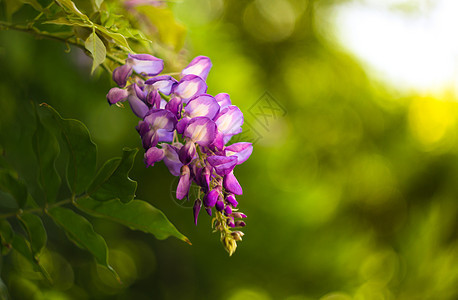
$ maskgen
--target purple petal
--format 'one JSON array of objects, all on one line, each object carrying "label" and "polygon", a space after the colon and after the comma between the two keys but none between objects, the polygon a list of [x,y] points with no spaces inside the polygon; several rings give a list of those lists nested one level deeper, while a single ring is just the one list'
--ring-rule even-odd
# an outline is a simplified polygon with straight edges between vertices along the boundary
[{"label": "purple petal", "polygon": [[232,208],[228,205],[227,205],[224,210],[227,215],[230,215],[232,212]]},{"label": "purple petal", "polygon": [[148,103],[152,108],[159,109],[160,107],[161,97],[159,93],[155,90],[149,91],[146,97],[146,103]]},{"label": "purple petal", "polygon": [[174,85],[173,89],[173,93],[182,98],[185,104],[192,98],[205,93],[207,89],[207,85],[203,79],[195,75],[187,75],[182,78],[178,84]]},{"label": "purple petal", "polygon": [[212,209],[208,207],[205,208],[205,209],[208,215],[211,216],[212,216]]},{"label": "purple petal", "polygon": [[110,105],[114,104],[118,102],[123,102],[126,100],[127,100],[128,95],[129,95],[127,90],[115,87],[110,89],[107,95],[107,99]]},{"label": "purple petal", "polygon": [[154,166],[154,162],[155,163],[162,160],[164,158],[165,154],[163,150],[155,147],[150,147],[146,152],[144,158],[145,164],[148,166]]},{"label": "purple petal", "polygon": [[215,189],[213,189],[206,195],[205,196],[203,200],[206,207],[214,207],[217,202],[219,195],[219,191]]},{"label": "purple petal", "polygon": [[222,211],[224,208],[225,206],[223,202],[224,201],[218,200],[215,205],[215,207],[218,211]]},{"label": "purple petal", "polygon": [[173,86],[177,83],[177,80],[172,77],[168,75],[160,75],[162,76],[157,76],[146,81],[145,80],[145,84],[150,85],[156,90],[157,90],[166,95],[170,95],[172,91]]},{"label": "purple petal", "polygon": [[236,134],[240,132],[244,119],[243,120],[243,115],[239,108],[235,106],[228,106],[219,113],[215,118],[215,122],[217,125],[219,132],[226,136],[227,135],[231,136]]},{"label": "purple petal", "polygon": [[207,117],[213,119],[218,113],[220,108],[215,98],[210,95],[206,94],[202,94],[190,100],[187,104],[185,108],[185,112],[192,118],[197,117]]},{"label": "purple petal", "polygon": [[168,131],[173,131],[177,122],[175,117],[170,111],[163,109],[154,109],[150,111],[149,111],[147,115],[144,119],[151,127],[151,128],[156,130],[159,129],[164,129]]},{"label": "purple petal", "polygon": [[143,101],[147,100],[146,99],[147,93],[147,91],[144,91],[143,87],[139,86],[139,85],[135,83],[130,86],[129,85],[129,89],[134,91],[137,97]]},{"label": "purple petal", "polygon": [[180,160],[176,148],[168,144],[163,144],[161,145],[164,151],[165,156],[163,160],[165,164],[168,168],[171,174],[175,176],[179,176],[181,168],[183,165]]},{"label": "purple petal", "polygon": [[112,77],[115,82],[117,83],[119,87],[125,87],[128,79],[131,76],[132,72],[132,68],[129,64],[125,64],[114,69]]},{"label": "purple petal", "polygon": [[165,106],[165,110],[166,109],[173,113],[176,117],[178,120],[181,116],[181,113],[183,105],[181,99],[177,97],[173,97]]},{"label": "purple petal", "polygon": [[203,56],[198,56],[191,61],[188,66],[183,69],[181,75],[184,76],[191,74],[194,75],[201,77],[205,81],[207,77],[210,70],[212,66],[211,60],[207,57]]},{"label": "purple petal", "polygon": [[241,143],[236,143],[229,146],[225,148],[225,149],[226,156],[233,156],[231,155],[237,156],[237,165],[241,164],[247,160],[250,156],[252,154],[253,148],[252,144],[248,142],[239,142]]},{"label": "purple petal", "polygon": [[165,129],[158,129],[157,131],[156,129],[157,141],[160,142],[172,142],[173,140],[173,131],[169,131]]},{"label": "purple petal", "polygon": [[134,95],[129,95],[128,98],[128,100],[132,110],[136,116],[142,119],[143,119],[148,112],[149,110],[148,106],[142,101],[137,97]]},{"label": "purple petal", "polygon": [[153,76],[159,74],[163,69],[164,64],[162,59],[159,59],[151,55],[147,54],[139,54],[135,55],[129,54],[127,61],[131,64],[134,71],[139,74],[144,73],[149,76]]},{"label": "purple petal", "polygon": [[214,140],[210,146],[210,148],[219,150],[219,151],[223,150],[224,144],[224,135],[221,133],[219,132],[218,131]]},{"label": "purple petal", "polygon": [[179,182],[177,188],[176,195],[177,199],[181,200],[182,199],[188,194],[191,182],[190,177],[190,171],[188,166],[184,165],[181,169],[181,174]]},{"label": "purple petal", "polygon": [[184,118],[177,122],[176,129],[179,134],[183,134],[184,131],[186,127],[191,119],[189,117],[185,116]]},{"label": "purple petal", "polygon": [[229,94],[225,93],[220,93],[215,96],[215,98],[216,100],[220,106],[221,111],[222,110],[227,107],[231,105],[231,102]]},{"label": "purple petal", "polygon": [[231,194],[232,195],[228,195],[226,198],[226,201],[235,208],[236,206],[237,208],[238,202],[236,200],[235,196]]},{"label": "purple petal", "polygon": [[208,118],[204,117],[198,117],[192,119],[187,125],[183,133],[183,136],[188,138],[192,141],[202,146],[206,146],[211,143],[212,143],[216,135],[216,125],[213,121]]},{"label": "purple petal", "polygon": [[227,156],[208,156],[207,160],[215,169],[216,173],[221,176],[227,175],[228,174],[233,170],[237,163],[237,157],[235,156],[225,157]]},{"label": "purple petal", "polygon": [[193,159],[196,153],[196,147],[194,142],[190,141],[188,141],[179,151],[179,157],[181,162],[185,165],[189,164]]},{"label": "purple petal", "polygon": [[242,195],[243,192],[241,187],[233,173],[234,172],[230,172],[230,173],[224,176],[223,181],[223,185],[226,190],[227,191],[234,194],[238,195]]},{"label": "purple petal", "polygon": [[203,202],[199,199],[197,199],[194,203],[193,208],[194,222],[197,227],[197,222],[199,213],[201,209],[202,203]]},{"label": "purple petal", "polygon": [[211,171],[212,173],[211,167],[207,166],[202,171],[202,175],[201,173],[202,179],[202,185],[204,189],[208,191],[210,189],[211,175]]}]

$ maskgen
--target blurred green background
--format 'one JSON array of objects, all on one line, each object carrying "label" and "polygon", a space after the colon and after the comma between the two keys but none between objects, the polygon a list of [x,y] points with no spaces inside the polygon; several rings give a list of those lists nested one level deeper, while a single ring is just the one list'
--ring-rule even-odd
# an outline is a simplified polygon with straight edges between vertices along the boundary
[{"label": "blurred green background", "polygon": [[[188,29],[185,56],[207,55],[214,64],[208,79],[209,93],[227,92],[245,114],[244,133],[237,139],[255,142],[253,156],[235,171],[245,195],[238,197],[240,210],[248,215],[244,238],[233,257],[229,257],[220,244],[218,235],[211,232],[210,217],[201,214],[197,228],[193,225],[191,205],[177,203],[171,196],[177,182],[162,163],[146,170],[140,154],[131,175],[140,184],[136,195],[161,209],[180,231],[192,240],[192,247],[174,238],[162,241],[106,221],[94,220],[96,231],[104,236],[110,249],[110,261],[123,280],[121,285],[105,270],[96,266],[86,253],[67,242],[64,235],[49,222],[50,240],[44,262],[56,282],[53,287],[45,284],[18,254],[4,261],[2,276],[14,299],[282,299],[295,300],[318,299],[335,300],[358,299],[458,299],[458,285],[458,183],[457,96],[449,90],[434,94],[399,91],[375,77],[335,40],[328,10],[344,1],[257,0],[251,1],[191,0],[170,4],[176,16]],[[48,102],[65,117],[79,119],[87,125],[99,150],[99,163],[111,157],[121,155],[122,147],[142,147],[135,128],[137,121],[129,109],[108,106],[104,96],[113,84],[109,75],[101,71],[90,77],[90,62],[78,48],[65,53],[66,46],[55,41],[37,40],[24,33],[0,31],[0,140],[6,159],[26,180],[34,177],[31,140],[34,124],[32,102]],[[6,139],[7,133],[15,132],[14,139]]]}]

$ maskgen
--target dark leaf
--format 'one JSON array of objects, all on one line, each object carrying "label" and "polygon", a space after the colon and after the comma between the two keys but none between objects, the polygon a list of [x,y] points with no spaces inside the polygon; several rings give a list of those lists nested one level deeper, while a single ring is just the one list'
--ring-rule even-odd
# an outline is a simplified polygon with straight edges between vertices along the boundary
[{"label": "dark leaf", "polygon": [[117,222],[135,230],[140,230],[144,232],[153,234],[159,239],[165,239],[170,236],[173,236],[186,242],[191,244],[188,238],[179,232],[176,228],[166,217],[162,212],[145,201],[139,200],[134,200],[128,203],[123,203],[116,199],[104,202],[97,201],[90,198],[82,198],[77,201],[77,207],[83,211],[95,216],[102,217]]},{"label": "dark leaf", "polygon": [[18,216],[18,217],[27,233],[30,243],[32,252],[35,257],[40,254],[41,250],[46,246],[47,238],[47,234],[42,222],[39,216],[29,213],[25,213]]},{"label": "dark leaf", "polygon": [[93,198],[100,201],[104,201],[116,198],[118,198],[123,202],[128,202],[134,199],[137,186],[137,183],[128,177],[129,173],[132,168],[136,154],[137,154],[138,150],[125,148],[123,154],[123,158],[116,158],[109,160],[102,166],[88,189],[88,193]]},{"label": "dark leaf", "polygon": [[38,179],[39,185],[43,191],[43,202],[42,199],[37,199],[40,204],[55,202],[59,188],[61,184],[61,179],[55,167],[55,162],[60,152],[60,148],[57,140],[53,134],[43,125],[37,112],[36,116],[37,122],[37,127],[32,139],[32,144],[38,163]]},{"label": "dark leaf", "polygon": [[95,172],[96,166],[96,156],[97,150],[96,146],[91,139],[88,129],[82,122],[72,119],[63,119],[57,111],[47,104],[41,104],[44,106],[52,113],[58,124],[62,133],[63,139],[69,150],[69,160],[67,170],[67,179],[70,190],[75,194],[79,194],[85,191],[90,182],[91,182]]},{"label": "dark leaf", "polygon": [[87,219],[71,210],[60,207],[56,207],[48,210],[48,213],[57,225],[58,225],[64,230],[71,241],[76,242],[77,246],[81,247],[89,251],[94,256],[97,263],[107,268],[117,276],[116,272],[111,267],[108,263],[108,249],[105,241],[102,236],[101,236],[95,232],[91,223]]},{"label": "dark leaf", "polygon": [[0,189],[5,192],[10,193],[17,202],[18,207],[23,208],[27,200],[28,195],[27,188],[24,182],[15,176],[9,171],[1,168],[0,173]]}]

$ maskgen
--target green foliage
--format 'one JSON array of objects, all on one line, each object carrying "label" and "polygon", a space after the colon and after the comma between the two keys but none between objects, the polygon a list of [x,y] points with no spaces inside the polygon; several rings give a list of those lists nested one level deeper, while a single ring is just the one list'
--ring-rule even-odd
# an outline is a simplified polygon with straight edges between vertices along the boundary
[{"label": "green foliage", "polygon": [[17,207],[22,208],[25,204],[27,200],[28,193],[27,192],[27,188],[24,182],[15,176],[11,171],[4,169],[0,169],[0,190],[11,194],[17,203]]},{"label": "green foliage", "polygon": [[189,239],[180,233],[161,211],[155,208],[147,202],[140,200],[134,200],[128,203],[123,203],[116,199],[104,202],[100,202],[90,198],[82,198],[77,201],[77,207],[84,211],[94,216],[106,218],[124,225],[132,229],[141,231],[155,235],[159,239],[164,239],[170,236],[174,236],[190,244]]},{"label": "green foliage", "polygon": [[91,139],[88,129],[82,122],[72,119],[65,119],[60,116],[58,112],[48,105],[44,104],[45,107],[50,111],[57,123],[57,128],[59,128],[63,139],[68,149],[69,156],[67,171],[67,179],[69,187],[72,193],[76,194],[80,194],[85,191],[95,173],[96,165],[97,148]]},{"label": "green foliage", "polygon": [[37,159],[38,169],[38,182],[42,192],[39,196],[38,200],[40,204],[48,203],[52,203],[56,201],[58,191],[61,183],[61,179],[56,169],[55,162],[60,152],[60,148],[56,138],[42,123],[38,114],[36,114],[36,124],[37,122],[36,130],[33,136],[32,145]]},{"label": "green foliage", "polygon": [[28,238],[30,242],[31,249],[34,256],[38,256],[46,245],[47,241],[47,234],[41,219],[40,217],[34,214],[30,213],[25,213],[18,215],[18,218],[27,233]]},{"label": "green foliage", "polygon": [[95,232],[91,223],[87,219],[71,210],[60,207],[55,207],[47,211],[48,215],[50,215],[56,224],[60,226],[66,233],[70,240],[74,242],[77,246],[87,250],[93,255],[97,263],[107,268],[117,276],[116,272],[113,269],[108,263],[108,248],[105,241],[102,236],[101,236]]},{"label": "green foliage", "polygon": [[[108,247],[103,237],[94,231],[91,221],[75,211],[61,206],[71,205],[83,212],[117,222],[130,228],[153,234],[160,240],[172,236],[190,243],[161,212],[143,200],[134,200],[137,183],[128,177],[138,150],[125,148],[122,158],[109,159],[95,174],[97,149],[86,126],[78,120],[62,118],[56,110],[47,104],[42,104],[40,108],[35,108],[36,128],[32,138],[38,172],[38,185],[42,193],[37,193],[40,201],[38,207],[27,191],[29,184],[33,190],[34,182],[25,183],[15,172],[8,169],[0,169],[0,199],[11,199],[12,203],[0,206],[0,234],[2,255],[6,255],[13,249],[26,259],[40,275],[50,283],[51,278],[41,261],[48,239],[48,232],[39,214],[44,213],[44,217],[49,216],[65,233],[70,241],[91,254],[99,265],[106,267],[119,280],[118,275],[108,263]],[[65,177],[68,184],[68,192],[61,184],[60,176],[56,167],[61,147],[67,148],[68,155],[63,157],[68,159]],[[26,233],[26,238],[15,230],[5,218],[16,218]],[[70,194],[69,198],[61,199],[61,195]]]},{"label": "green foliage", "polygon": [[137,183],[128,177],[130,171],[133,165],[135,157],[138,151],[137,149],[131,149],[125,148],[123,150],[123,154],[122,158],[114,158],[109,160],[101,167],[88,189],[87,194],[98,201],[104,201],[116,198],[120,199],[124,203],[129,202],[134,199],[137,186]]}]

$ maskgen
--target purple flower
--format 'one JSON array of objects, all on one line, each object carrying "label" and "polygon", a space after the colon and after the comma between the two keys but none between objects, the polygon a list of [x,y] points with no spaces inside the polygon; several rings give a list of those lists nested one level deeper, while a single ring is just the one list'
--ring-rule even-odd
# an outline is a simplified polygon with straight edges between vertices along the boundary
[{"label": "purple flower", "polygon": [[239,183],[233,173],[233,171],[231,171],[231,172],[224,176],[223,183],[224,188],[229,192],[238,195],[242,195],[243,193],[242,189]]},{"label": "purple flower", "polygon": [[145,74],[149,76],[154,76],[162,72],[164,65],[163,60],[148,54],[137,54],[135,55],[129,54],[127,60],[126,59],[127,64],[132,66],[133,70],[138,74]]},{"label": "purple flower", "polygon": [[181,74],[183,77],[190,74],[198,76],[204,80],[206,80],[209,72],[212,66],[211,60],[207,57],[203,56],[198,56],[192,60],[187,67],[186,67],[182,70]]},{"label": "purple flower", "polygon": [[213,166],[215,170],[218,175],[223,176],[229,174],[233,170],[237,163],[237,157],[235,156],[225,157],[227,156],[218,156],[214,155],[216,156],[209,156],[207,159],[209,163]]},{"label": "purple flower", "polygon": [[216,100],[220,106],[221,111],[222,110],[227,107],[231,105],[231,103],[230,96],[226,93],[220,93],[215,96],[215,98]]},{"label": "purple flower", "polygon": [[246,161],[250,156],[252,154],[253,148],[252,144],[248,142],[239,142],[226,147],[225,147],[224,151],[226,156],[236,156],[237,158],[237,165],[239,165]]},{"label": "purple flower", "polygon": [[119,87],[125,87],[127,83],[128,78],[131,76],[132,72],[132,66],[128,64],[126,64],[116,68],[113,72],[113,77],[112,75],[113,80],[117,83]]},{"label": "purple flower", "polygon": [[194,222],[197,227],[197,222],[199,213],[201,209],[202,203],[203,202],[199,199],[197,199],[194,203],[193,208]]},{"label": "purple flower", "polygon": [[129,94],[127,90],[115,87],[110,89],[107,95],[107,99],[110,105],[114,104],[118,102],[122,102],[126,101]]},{"label": "purple flower", "polygon": [[214,139],[216,135],[216,124],[210,119],[206,117],[196,117],[191,120],[187,125],[183,133],[183,136],[189,139],[189,140],[198,144],[201,146],[206,146],[211,143]]},{"label": "purple flower", "polygon": [[241,126],[242,126],[244,120],[243,115],[239,108],[232,105],[225,108],[221,111],[219,113],[214,119],[216,124],[217,124],[218,130],[223,136],[224,143],[227,143],[233,135],[240,133],[242,130]]},{"label": "purple flower", "polygon": [[136,116],[143,119],[145,117],[149,110],[148,106],[141,100],[136,96],[134,95],[129,95],[127,99],[130,105],[132,110]]},{"label": "purple flower", "polygon": [[190,174],[190,170],[188,166],[187,165],[183,165],[181,169],[181,173],[179,181],[177,188],[176,195],[177,199],[181,200],[182,199],[188,194],[191,182]]},{"label": "purple flower", "polygon": [[207,90],[207,86],[204,80],[198,76],[194,75],[186,75],[174,86],[172,92],[182,99],[185,104],[192,98],[199,95],[204,94]]},{"label": "purple flower", "polygon": [[149,79],[145,81],[145,84],[150,86],[154,89],[157,90],[166,95],[170,95],[172,91],[173,85],[177,84],[177,80],[172,77],[168,75],[160,75],[162,76],[157,76]]}]

